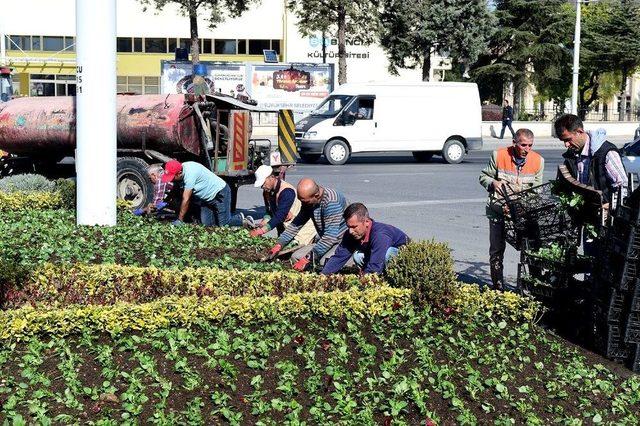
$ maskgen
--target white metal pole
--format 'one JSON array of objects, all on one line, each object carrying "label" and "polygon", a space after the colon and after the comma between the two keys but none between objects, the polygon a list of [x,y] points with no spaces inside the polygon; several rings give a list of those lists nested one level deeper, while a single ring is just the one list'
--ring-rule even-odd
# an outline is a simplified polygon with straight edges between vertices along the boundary
[{"label": "white metal pole", "polygon": [[578,93],[579,71],[580,37],[581,39],[581,0],[576,0],[576,18],[574,40],[573,70],[572,94],[571,101],[571,114],[578,114]]},{"label": "white metal pole", "polygon": [[77,217],[77,225],[103,225],[112,226],[116,224],[116,163],[117,159],[116,92],[116,0],[76,0],[76,41],[77,63],[76,127]]},{"label": "white metal pole", "polygon": [[6,37],[4,33],[0,32],[0,65],[4,65],[7,60],[6,59]]}]

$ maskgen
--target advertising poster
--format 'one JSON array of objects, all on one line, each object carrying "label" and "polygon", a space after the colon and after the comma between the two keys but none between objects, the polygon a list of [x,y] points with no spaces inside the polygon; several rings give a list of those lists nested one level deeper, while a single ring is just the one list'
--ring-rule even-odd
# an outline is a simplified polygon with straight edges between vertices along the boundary
[{"label": "advertising poster", "polygon": [[[200,62],[206,66],[206,72],[205,81],[211,93],[216,92],[234,96],[239,91],[245,91],[244,85],[246,78],[246,66],[243,64],[231,64],[208,62]],[[172,94],[188,93],[192,92],[192,66],[191,62],[162,61],[162,81],[161,93]]]}]

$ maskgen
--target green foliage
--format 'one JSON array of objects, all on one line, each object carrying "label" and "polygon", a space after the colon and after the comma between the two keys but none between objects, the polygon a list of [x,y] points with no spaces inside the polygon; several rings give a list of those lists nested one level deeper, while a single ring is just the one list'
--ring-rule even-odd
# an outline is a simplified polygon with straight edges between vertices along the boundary
[{"label": "green foliage", "polygon": [[33,174],[22,174],[18,175],[14,175],[5,177],[0,179],[0,192],[10,193],[17,192],[34,192],[45,191],[49,192],[53,191],[56,186],[54,182],[50,181],[41,175]]},{"label": "green foliage", "polygon": [[62,204],[63,208],[70,209],[75,209],[76,205],[76,185],[74,181],[69,179],[59,179],[55,181],[55,189],[60,195],[62,199]]},{"label": "green foliage", "polygon": [[431,67],[430,56],[432,52],[446,54],[456,62],[468,66],[474,63],[485,50],[494,25],[493,15],[489,12],[486,2],[481,0],[449,0],[445,1],[425,0],[383,0],[382,5],[380,35],[380,40],[389,60],[389,69],[391,73],[398,74],[398,69],[421,67],[423,72],[423,80],[427,79]]},{"label": "green foliage", "polygon": [[449,306],[454,289],[456,275],[453,268],[454,264],[450,249],[446,243],[440,243],[432,240],[428,241],[413,242],[401,248],[398,255],[389,264],[386,270],[387,278],[392,286],[412,289],[417,303],[422,304],[427,303],[437,307]]}]

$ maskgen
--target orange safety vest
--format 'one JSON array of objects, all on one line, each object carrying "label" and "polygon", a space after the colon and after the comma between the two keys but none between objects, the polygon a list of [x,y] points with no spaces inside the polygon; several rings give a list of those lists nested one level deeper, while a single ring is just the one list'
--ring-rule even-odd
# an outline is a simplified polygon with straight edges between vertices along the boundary
[{"label": "orange safety vest", "polygon": [[523,166],[519,169],[513,160],[514,154],[514,147],[510,146],[497,150],[496,166],[497,170],[497,179],[510,183],[512,188],[517,191],[530,188],[535,184],[535,177],[539,172],[542,166],[542,157],[534,151],[530,151]]}]

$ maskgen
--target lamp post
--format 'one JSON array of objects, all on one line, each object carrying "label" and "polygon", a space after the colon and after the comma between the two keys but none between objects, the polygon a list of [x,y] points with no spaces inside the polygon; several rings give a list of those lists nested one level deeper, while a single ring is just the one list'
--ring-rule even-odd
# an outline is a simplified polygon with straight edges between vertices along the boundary
[{"label": "lamp post", "polygon": [[581,0],[576,0],[576,18],[574,38],[573,70],[572,92],[571,103],[571,113],[577,115],[578,111],[578,93],[579,71],[580,38],[581,36]]}]

